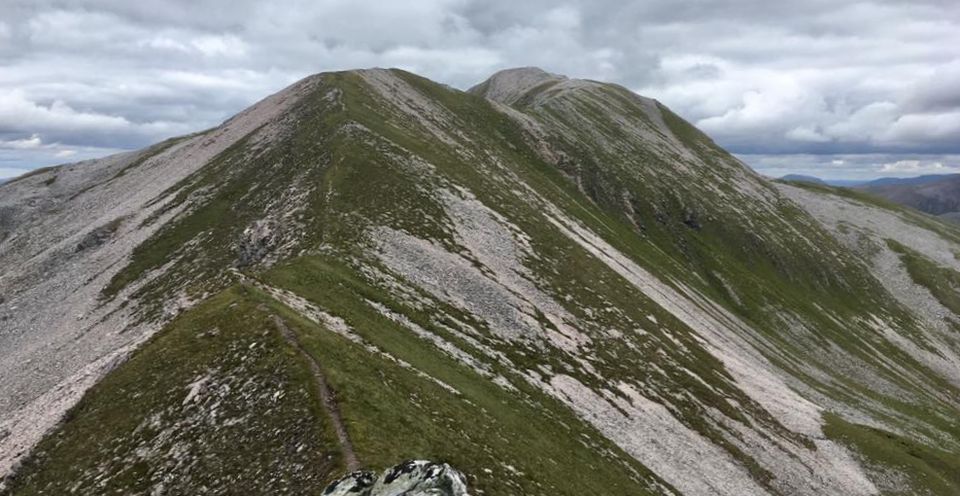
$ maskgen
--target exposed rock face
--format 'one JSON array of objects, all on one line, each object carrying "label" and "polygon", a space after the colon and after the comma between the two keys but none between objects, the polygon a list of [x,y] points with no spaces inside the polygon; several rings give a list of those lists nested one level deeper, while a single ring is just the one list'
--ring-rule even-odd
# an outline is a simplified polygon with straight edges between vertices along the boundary
[{"label": "exposed rock face", "polygon": [[326,496],[468,496],[465,476],[448,464],[419,460],[410,460],[385,470],[380,476],[370,471],[360,471],[349,474],[338,480],[331,483],[322,493]]},{"label": "exposed rock face", "polygon": [[276,222],[269,220],[259,220],[243,231],[242,237],[238,245],[238,260],[237,265],[241,267],[251,265],[259,262],[265,258],[276,246],[278,242],[278,235]]}]

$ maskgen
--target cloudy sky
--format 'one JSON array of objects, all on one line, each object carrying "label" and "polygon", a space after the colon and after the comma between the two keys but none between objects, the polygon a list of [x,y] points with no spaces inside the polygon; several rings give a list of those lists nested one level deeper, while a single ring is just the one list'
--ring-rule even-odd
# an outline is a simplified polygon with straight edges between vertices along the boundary
[{"label": "cloudy sky", "polygon": [[163,138],[213,126],[262,97],[306,75],[322,71],[376,66],[404,68],[459,88],[467,88],[500,68],[533,65],[561,74],[616,82],[664,102],[763,173],[775,176],[794,171],[838,179],[960,171],[960,4],[955,0],[868,1],[806,0],[801,2],[673,0],[550,2],[531,0],[288,0],[267,2],[240,0],[0,0],[0,179],[34,167],[84,159],[151,144]]}]

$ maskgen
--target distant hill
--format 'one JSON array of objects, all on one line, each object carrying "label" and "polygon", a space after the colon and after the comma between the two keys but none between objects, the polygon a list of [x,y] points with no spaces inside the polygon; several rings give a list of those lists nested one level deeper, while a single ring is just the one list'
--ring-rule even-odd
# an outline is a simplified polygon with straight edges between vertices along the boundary
[{"label": "distant hill", "polygon": [[826,179],[823,181],[832,186],[845,187],[854,187],[862,185],[869,182],[865,180],[845,179]]},{"label": "distant hill", "polygon": [[947,174],[943,175],[927,175],[905,178],[886,177],[870,181],[863,184],[860,186],[867,187],[898,186],[915,186],[934,183],[947,179],[960,177],[960,174]]},{"label": "distant hill", "polygon": [[788,174],[779,178],[783,181],[796,182],[803,182],[826,185],[827,183],[823,180],[817,177],[798,174]]},{"label": "distant hill", "polygon": [[869,181],[850,179],[823,179],[813,176],[798,174],[787,174],[778,179],[782,181],[793,182],[802,182],[834,186],[843,187],[852,187],[861,185]]},{"label": "distant hill", "polygon": [[858,186],[857,189],[879,196],[893,202],[911,207],[933,215],[939,216],[956,222],[960,214],[960,174],[930,175],[909,178],[883,178]]}]

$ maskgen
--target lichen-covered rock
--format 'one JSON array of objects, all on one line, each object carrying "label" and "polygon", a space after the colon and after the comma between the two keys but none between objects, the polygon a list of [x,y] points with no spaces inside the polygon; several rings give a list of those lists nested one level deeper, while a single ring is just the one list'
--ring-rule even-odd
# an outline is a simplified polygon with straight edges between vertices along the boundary
[{"label": "lichen-covered rock", "polygon": [[468,496],[465,475],[447,464],[421,460],[409,460],[388,469],[380,475],[370,471],[359,471],[351,473],[331,483],[322,493],[327,496]]}]

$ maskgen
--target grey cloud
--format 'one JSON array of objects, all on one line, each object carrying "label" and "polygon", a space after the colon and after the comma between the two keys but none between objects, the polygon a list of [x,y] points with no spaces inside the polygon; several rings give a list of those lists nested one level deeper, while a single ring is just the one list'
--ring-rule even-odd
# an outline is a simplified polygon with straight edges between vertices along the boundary
[{"label": "grey cloud", "polygon": [[[885,164],[927,155],[930,163],[955,165],[960,148],[960,52],[949,47],[960,46],[960,8],[952,1],[857,1],[815,0],[800,2],[676,0],[612,1],[413,0],[406,2],[330,0],[234,1],[0,0],[0,141],[39,139],[88,154],[139,147],[171,135],[210,127],[262,97],[312,72],[373,66],[398,66],[464,89],[498,69],[517,65],[536,65],[557,73],[616,82],[662,101],[735,152],[752,157],[772,157],[797,161],[797,167],[824,167],[827,172],[879,173]],[[46,165],[62,149],[0,151],[0,167]],[[828,158],[841,155],[870,157],[859,161]],[[771,159],[749,162],[762,169]]]}]

